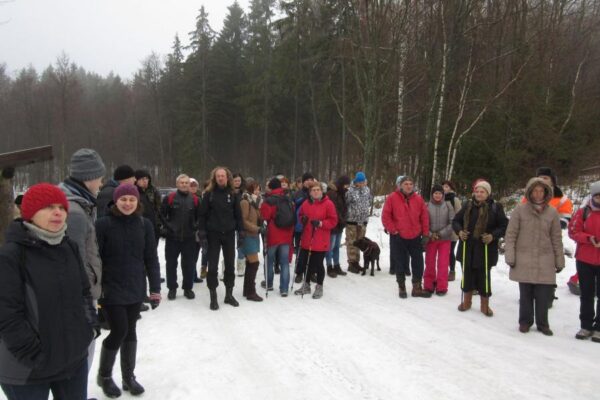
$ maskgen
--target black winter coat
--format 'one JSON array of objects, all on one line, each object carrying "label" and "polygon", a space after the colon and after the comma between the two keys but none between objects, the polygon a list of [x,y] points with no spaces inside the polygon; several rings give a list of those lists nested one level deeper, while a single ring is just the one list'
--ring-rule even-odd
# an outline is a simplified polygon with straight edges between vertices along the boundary
[{"label": "black winter coat", "polygon": [[338,234],[342,233],[346,225],[348,210],[347,206],[344,192],[340,193],[339,188],[333,187],[330,186],[327,192],[327,197],[334,203],[336,210],[338,219],[338,223],[331,233]]},{"label": "black winter coat", "polygon": [[153,226],[156,234],[158,233],[160,225],[161,220],[160,218],[161,196],[159,191],[150,184],[146,189],[142,189],[142,188],[138,186],[138,190],[140,197],[140,202],[143,206],[143,216],[148,219],[149,219]]},{"label": "black winter coat", "polygon": [[204,193],[201,201],[199,215],[199,231],[208,232],[208,231],[226,233],[234,231],[243,232],[243,220],[240,205],[240,196],[236,194],[228,188],[221,188],[217,186],[212,191]]},{"label": "black winter coat", "polygon": [[160,212],[167,229],[167,238],[179,241],[185,241],[194,238],[197,228],[199,206],[195,206],[194,195],[190,193],[183,193],[178,190],[170,204],[168,195],[163,198]]},{"label": "black winter coat", "polygon": [[73,374],[87,357],[88,347],[94,337],[94,328],[97,324],[96,312],[92,301],[89,282],[76,245],[66,237],[57,245],[51,245],[31,234],[20,220],[12,222],[7,232],[6,244],[0,248],[0,383],[17,385],[45,383],[64,379]]},{"label": "black winter coat", "polygon": [[100,256],[102,260],[103,270],[103,279],[102,286],[103,290],[102,301],[104,305],[129,305],[142,302],[146,294],[146,282],[145,271],[147,272],[151,293],[160,293],[160,270],[153,228],[150,221],[137,213],[127,216],[122,215],[114,205],[110,215],[97,220],[96,227]]},{"label": "black winter coat", "polygon": [[110,213],[110,207],[113,203],[113,194],[115,189],[119,186],[119,182],[111,179],[103,186],[98,194],[97,199],[97,218],[100,218]]},{"label": "black winter coat", "polygon": [[[496,265],[498,260],[498,240],[504,236],[508,224],[508,220],[501,204],[491,199],[488,199],[488,217],[485,232],[493,235],[494,239],[488,246],[488,255],[487,266],[490,268]],[[475,269],[482,268],[485,264],[485,244],[479,239],[474,239],[472,235],[466,240],[466,248],[464,248],[465,242],[461,241],[457,251],[458,253],[456,259],[463,264],[463,268],[468,268]],[[468,200],[462,207],[453,220],[452,224],[454,231],[458,234],[459,231],[463,230],[464,218],[465,213],[469,205],[474,200]],[[469,219],[469,224],[468,231],[472,233],[478,218],[479,209],[475,204],[471,209],[471,215]],[[464,251],[466,260],[462,260]]]}]

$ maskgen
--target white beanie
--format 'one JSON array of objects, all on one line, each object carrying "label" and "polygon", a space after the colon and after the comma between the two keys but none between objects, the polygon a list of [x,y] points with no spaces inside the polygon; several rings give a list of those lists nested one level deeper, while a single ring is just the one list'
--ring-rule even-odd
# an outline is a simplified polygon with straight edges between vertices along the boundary
[{"label": "white beanie", "polygon": [[491,187],[490,183],[484,180],[481,180],[475,184],[474,189],[478,188],[479,187],[484,189],[488,194],[489,195],[491,195]]},{"label": "white beanie", "polygon": [[600,194],[600,181],[596,181],[590,185],[590,194],[592,197],[598,194]]}]

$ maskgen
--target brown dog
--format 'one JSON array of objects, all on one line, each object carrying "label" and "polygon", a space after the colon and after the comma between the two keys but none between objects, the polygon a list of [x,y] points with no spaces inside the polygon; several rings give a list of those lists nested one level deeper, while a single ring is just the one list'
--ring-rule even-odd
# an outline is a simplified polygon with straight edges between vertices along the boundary
[{"label": "brown dog", "polygon": [[358,248],[363,252],[363,256],[364,264],[362,275],[364,276],[370,264],[371,271],[369,275],[374,276],[374,272],[375,262],[377,265],[377,270],[381,271],[379,264],[379,259],[381,251],[377,243],[365,237],[362,238],[354,241],[353,245]]}]

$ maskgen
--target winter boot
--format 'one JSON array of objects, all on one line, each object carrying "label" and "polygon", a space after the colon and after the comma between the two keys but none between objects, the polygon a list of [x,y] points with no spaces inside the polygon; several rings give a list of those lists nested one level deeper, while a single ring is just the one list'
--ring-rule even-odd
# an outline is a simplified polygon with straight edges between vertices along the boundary
[{"label": "winter boot", "polygon": [[315,288],[315,290],[311,297],[314,299],[320,299],[323,295],[323,286],[318,284],[317,284]]},{"label": "winter boot", "polygon": [[206,279],[207,275],[207,268],[209,267],[205,266],[202,266],[201,269],[200,275],[201,279]]},{"label": "winter boot", "polygon": [[328,265],[327,268],[327,275],[331,278],[336,278],[337,276],[337,274],[333,267],[330,265]]},{"label": "winter boot", "polygon": [[592,335],[591,340],[596,343],[600,343],[600,331],[594,331],[594,333]]},{"label": "winter boot", "polygon": [[103,344],[101,350],[97,380],[97,384],[101,387],[105,395],[110,398],[116,398],[121,395],[121,391],[112,378],[112,371],[118,350],[107,349]]},{"label": "winter boot", "polygon": [[238,307],[240,305],[239,304],[232,294],[233,287],[227,287],[226,289],[226,293],[224,301],[225,304],[229,304],[234,307]]},{"label": "winter boot", "polygon": [[427,291],[422,288],[421,282],[413,282],[413,288],[412,286],[411,296],[414,297],[431,298],[432,296],[432,292]]},{"label": "winter boot", "polygon": [[470,309],[472,305],[472,301],[473,291],[469,291],[467,292],[463,292],[463,300],[459,306],[458,305],[458,310],[462,312],[466,311]]},{"label": "winter boot", "polygon": [[210,297],[210,309],[213,310],[217,310],[219,309],[219,305],[217,300],[217,296],[216,289],[209,289]]},{"label": "winter boot", "polygon": [[246,267],[245,278],[245,285],[244,289],[247,293],[246,296],[247,300],[254,301],[258,302],[263,301],[263,298],[259,296],[256,292],[255,285],[255,280],[259,266],[259,262],[255,262],[253,263],[248,263]]},{"label": "winter boot", "polygon": [[346,272],[342,270],[340,265],[339,264],[335,264],[333,268],[337,276],[346,276],[347,274]]},{"label": "winter boot", "polygon": [[121,356],[120,361],[121,359],[122,386],[124,391],[129,391],[133,395],[140,395],[146,390],[136,380],[134,373],[136,363],[137,343],[136,341],[123,343],[120,352]]},{"label": "winter boot", "polygon": [[301,273],[297,273],[294,280],[295,283],[301,283],[303,279],[303,275]]},{"label": "winter boot", "polygon": [[150,308],[149,306],[143,303],[140,306],[140,312],[145,312],[149,310]]},{"label": "winter boot", "polygon": [[294,291],[294,294],[297,295],[310,294],[311,292],[310,282],[304,282],[300,289]]},{"label": "winter boot", "polygon": [[246,268],[244,276],[243,291],[243,297],[247,297],[249,292],[250,280],[250,264],[246,259]]},{"label": "winter boot", "polygon": [[583,340],[592,337],[594,333],[590,330],[584,329],[583,328],[579,330],[575,336],[578,339]]},{"label": "winter boot", "polygon": [[456,277],[455,272],[455,270],[450,270],[448,275],[448,279],[449,283],[451,281],[455,281]]},{"label": "winter boot", "polygon": [[480,296],[481,304],[480,309],[483,314],[489,317],[491,317],[493,316],[493,312],[491,308],[489,306],[489,297]]},{"label": "winter boot", "polygon": [[351,261],[350,263],[349,261],[348,272],[349,272],[357,274],[363,271],[362,270],[362,269],[358,263],[358,262]]},{"label": "winter boot", "polygon": [[267,289],[268,292],[269,291],[273,291],[273,286],[270,286],[267,288],[267,285],[265,280],[262,280],[260,285],[263,289]]},{"label": "winter boot", "polygon": [[241,277],[244,276],[245,272],[246,260],[244,259],[237,259],[237,275]]},{"label": "winter boot", "polygon": [[407,297],[407,293],[406,286],[404,282],[400,282],[399,284],[398,282],[399,292],[399,297],[403,299],[406,299]]},{"label": "winter boot", "polygon": [[192,289],[185,289],[184,291],[184,295],[186,298],[191,300],[195,298],[195,294]]},{"label": "winter boot", "polygon": [[169,289],[168,294],[168,296],[167,296],[169,300],[174,300],[176,297],[176,289]]}]

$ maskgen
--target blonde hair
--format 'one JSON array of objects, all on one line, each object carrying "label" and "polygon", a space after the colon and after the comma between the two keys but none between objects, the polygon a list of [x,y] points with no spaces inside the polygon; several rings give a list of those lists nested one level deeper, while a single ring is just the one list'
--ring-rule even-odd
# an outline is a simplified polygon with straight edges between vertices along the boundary
[{"label": "blonde hair", "polygon": [[228,168],[219,166],[216,166],[212,171],[210,177],[210,182],[205,191],[210,192],[214,190],[214,188],[218,186],[217,182],[216,181],[216,172],[219,170],[223,170],[226,172],[227,178],[227,186],[230,190],[234,190],[233,181],[233,177],[231,172]]}]

